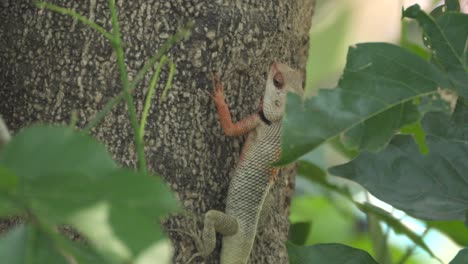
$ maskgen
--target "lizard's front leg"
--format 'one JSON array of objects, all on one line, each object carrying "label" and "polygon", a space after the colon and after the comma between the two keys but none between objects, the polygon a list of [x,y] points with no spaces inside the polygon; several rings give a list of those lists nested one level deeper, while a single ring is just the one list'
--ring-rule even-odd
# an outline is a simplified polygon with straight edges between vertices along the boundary
[{"label": "lizard's front leg", "polygon": [[224,93],[224,89],[222,84],[220,80],[219,74],[214,75],[214,88],[213,99],[217,109],[219,115],[219,119],[224,132],[228,136],[238,136],[243,135],[249,132],[254,129],[262,122],[260,115],[256,113],[250,116],[235,123],[232,122],[231,115],[229,108],[225,101]]}]

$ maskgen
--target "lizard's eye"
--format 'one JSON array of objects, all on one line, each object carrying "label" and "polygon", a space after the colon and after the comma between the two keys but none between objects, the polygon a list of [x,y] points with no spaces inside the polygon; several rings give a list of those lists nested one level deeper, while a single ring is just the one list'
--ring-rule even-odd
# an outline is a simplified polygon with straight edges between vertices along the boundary
[{"label": "lizard's eye", "polygon": [[273,78],[273,83],[276,88],[281,89],[283,86],[284,82],[282,74],[278,72],[278,73],[275,74]]}]

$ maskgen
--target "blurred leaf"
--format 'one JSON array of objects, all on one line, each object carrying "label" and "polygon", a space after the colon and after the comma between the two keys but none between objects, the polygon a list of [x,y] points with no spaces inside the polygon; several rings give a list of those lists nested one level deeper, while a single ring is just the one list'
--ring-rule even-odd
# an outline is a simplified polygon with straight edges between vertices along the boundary
[{"label": "blurred leaf", "polygon": [[449,264],[464,264],[468,263],[468,250],[467,248],[463,248],[465,249],[460,250],[456,256]]},{"label": "blurred leaf", "polygon": [[51,234],[47,234],[35,227],[30,225],[20,225],[11,230],[0,238],[0,257],[2,263],[15,264],[21,264],[32,263],[39,264],[62,263],[66,264],[73,263],[100,264],[108,263],[94,253],[91,249],[67,240],[57,234],[52,234],[54,241],[50,236]]},{"label": "blurred leaf", "polygon": [[177,208],[177,204],[173,199],[169,191],[159,178],[123,169],[121,170],[114,170],[106,174],[90,175],[69,173],[65,174],[51,174],[40,177],[38,181],[31,181],[28,192],[19,194],[19,198],[25,203],[29,203],[32,211],[45,221],[53,221],[57,224],[67,223],[73,225],[88,238],[94,245],[107,254],[115,254],[124,259],[136,255],[163,237],[158,222],[163,216]]},{"label": "blurred leaf", "polygon": [[394,230],[398,234],[402,234],[409,238],[410,240],[421,248],[430,255],[435,258],[437,258],[428,246],[424,241],[423,238],[404,225],[397,219],[386,211],[382,209],[371,204],[367,203],[362,204],[356,203],[357,207],[362,211],[366,213],[369,213],[375,216],[380,220],[384,222]]},{"label": "blurred leaf", "polygon": [[0,164],[14,173],[23,180],[30,179],[46,174],[67,171],[71,171],[83,173],[96,174],[118,168],[103,145],[99,144],[93,139],[83,132],[79,132],[67,127],[49,126],[37,126],[22,130],[8,143],[0,154]]},{"label": "blurred leaf", "polygon": [[297,246],[288,242],[287,246],[289,258],[291,264],[313,264],[318,263],[335,264],[377,264],[377,262],[365,251],[339,244],[319,244],[311,246]]},{"label": "blurred leaf", "polygon": [[18,209],[15,205],[13,201],[9,198],[9,194],[13,193],[17,190],[19,178],[10,170],[0,166],[0,215],[6,216],[7,215],[11,216],[18,213]]},{"label": "blurred leaf", "polygon": [[53,242],[49,239],[43,233],[31,226],[26,227],[22,225],[14,228],[0,238],[0,257],[2,263],[15,264],[24,264],[29,263],[46,264],[53,263],[62,264],[67,264],[69,263],[59,248],[56,248]]},{"label": "blurred leaf", "polygon": [[[444,12],[442,9],[442,14],[434,18],[428,15],[417,5],[413,5],[403,12],[403,16],[416,19],[424,30],[424,34],[426,46],[432,50],[432,60],[443,70],[448,74],[452,86],[464,97],[468,97],[468,90],[466,85],[468,82],[468,53],[466,47],[468,36],[468,15],[457,12],[449,11]],[[457,9],[453,6],[454,2],[448,2],[449,10]],[[441,87],[448,88],[446,86]]]},{"label": "blurred leaf", "polygon": [[312,223],[310,222],[298,222],[290,225],[288,240],[292,242],[297,245],[304,245],[310,232]]},{"label": "blurred leaf", "polygon": [[426,222],[428,227],[434,228],[442,232],[451,238],[457,243],[463,246],[468,246],[468,229],[464,224],[462,221],[428,221]]},{"label": "blurred leaf", "polygon": [[[302,101],[299,96],[292,94],[288,95],[286,114],[283,120],[282,147],[282,156],[279,165],[288,163],[317,147],[324,142],[357,125],[398,105],[403,104],[421,96],[435,94],[439,86],[448,87],[446,78],[438,69],[428,63],[418,56],[392,44],[380,43],[363,43],[349,49],[346,68],[337,88],[330,90],[321,90],[316,97]],[[374,127],[375,135],[385,132],[379,127]],[[388,122],[394,123],[397,121],[389,120],[385,114]],[[398,120],[402,119],[398,116],[392,116]]]},{"label": "blurred leaf", "polygon": [[4,193],[13,192],[17,189],[19,180],[17,176],[11,171],[1,166],[0,167],[0,192],[6,192]]},{"label": "blurred leaf", "polygon": [[362,185],[378,198],[409,214],[420,218],[432,220],[452,220],[465,218],[465,213],[468,209],[468,198],[466,190],[468,189],[468,179],[465,173],[468,169],[467,159],[468,147],[468,118],[468,108],[463,101],[459,99],[454,113],[451,117],[444,113],[435,112],[427,114],[422,122],[426,135],[426,141],[430,151],[428,155],[421,155],[416,145],[410,136],[397,135],[391,142],[386,149],[374,155],[365,152],[349,163],[331,168],[330,173],[356,181]]},{"label": "blurred leaf", "polygon": [[177,203],[161,179],[126,169],[118,169],[103,146],[95,142],[87,135],[65,127],[34,127],[21,132],[11,140],[0,156],[0,166],[14,172],[21,179],[16,193],[8,195],[10,199],[45,223],[58,224],[70,224],[82,232],[96,248],[114,262],[118,262],[136,257],[140,252],[156,243],[162,236],[158,221],[163,216],[177,208]]}]

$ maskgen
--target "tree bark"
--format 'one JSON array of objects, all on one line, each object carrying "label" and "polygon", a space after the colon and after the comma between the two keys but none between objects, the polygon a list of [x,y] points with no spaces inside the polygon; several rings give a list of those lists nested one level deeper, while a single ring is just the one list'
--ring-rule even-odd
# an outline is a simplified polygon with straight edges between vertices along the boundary
[{"label": "tree bark", "polygon": [[[228,103],[236,121],[256,111],[264,90],[265,73],[273,60],[287,63],[293,67],[304,69],[307,55],[308,37],[314,0],[286,0],[264,1],[259,0],[177,1],[154,0],[144,1],[129,1],[116,0],[130,79],[177,28],[192,19],[195,23],[191,38],[176,45],[168,54],[177,66],[172,88],[165,101],[153,100],[145,136],[145,150],[150,169],[163,177],[174,191],[186,210],[200,215],[210,209],[223,210],[230,176],[238,159],[243,138],[228,138],[223,135],[212,100],[208,94],[212,89],[210,75],[213,70],[221,74]],[[32,0],[1,0],[0,5],[0,111],[10,129],[15,132],[23,127],[38,123],[67,123],[73,110],[77,112],[79,128],[85,126],[103,106],[121,90],[116,57],[109,42],[96,31],[66,16],[34,7]],[[294,188],[294,170],[284,170],[274,190],[275,200],[272,212],[260,228],[249,263],[287,263],[287,253],[283,242],[287,239],[289,202]],[[106,144],[114,157],[126,166],[135,167],[136,157],[131,129],[125,107],[120,103],[92,133]],[[106,1],[83,1],[55,0],[49,2],[72,9],[90,18],[111,32],[110,13]],[[195,251],[193,241],[186,236],[170,233],[175,250],[174,263],[185,263]],[[133,94],[138,114],[142,112],[144,99],[151,77],[149,73]],[[190,218],[181,216],[171,216],[165,223],[166,227],[178,228],[190,226]],[[155,95],[156,100],[161,94],[169,71],[163,70]],[[205,263],[219,263],[219,243],[216,251]]]}]

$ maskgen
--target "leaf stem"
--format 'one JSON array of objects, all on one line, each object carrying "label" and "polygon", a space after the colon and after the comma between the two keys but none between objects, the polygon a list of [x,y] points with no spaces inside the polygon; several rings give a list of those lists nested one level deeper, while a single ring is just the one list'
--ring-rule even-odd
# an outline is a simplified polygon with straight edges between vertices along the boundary
[{"label": "leaf stem", "polygon": [[85,24],[101,33],[104,37],[111,41],[114,39],[113,35],[108,32],[103,28],[94,22],[70,9],[60,7],[53,4],[48,3],[44,2],[36,2],[35,5],[39,8],[44,9],[48,9],[64,15],[69,15]]},{"label": "leaf stem", "polygon": [[[369,224],[369,230],[370,238],[372,242],[375,256],[378,263],[385,264],[392,264],[393,262],[390,251],[388,245],[388,233],[389,229],[385,232],[383,232],[382,228],[379,221],[378,217],[368,212],[366,212],[367,219]],[[367,203],[370,202],[369,192],[365,193]]]},{"label": "leaf stem", "polygon": [[144,135],[144,131],[146,124],[147,118],[149,111],[151,101],[155,88],[158,79],[160,74],[162,67],[165,63],[169,63],[170,69],[170,73],[161,97],[160,98],[160,102],[165,98],[167,91],[170,87],[172,82],[175,67],[172,61],[167,59],[167,56],[163,55],[160,61],[157,66],[155,73],[152,78],[150,86],[147,94],[143,112],[142,115],[140,125],[140,136],[142,139]]},{"label": "leaf stem", "polygon": [[146,173],[147,171],[143,142],[139,134],[138,123],[136,114],[136,110],[134,105],[132,96],[129,89],[129,85],[128,74],[124,60],[124,53],[121,41],[120,32],[118,22],[117,13],[114,0],[109,0],[109,4],[111,13],[111,18],[113,30],[113,34],[114,38],[112,42],[114,48],[116,52],[117,58],[117,62],[119,67],[120,75],[122,83],[124,95],[126,102],[131,125],[133,129],[134,133],[134,141],[136,146],[138,162],[139,167],[140,171]]}]

